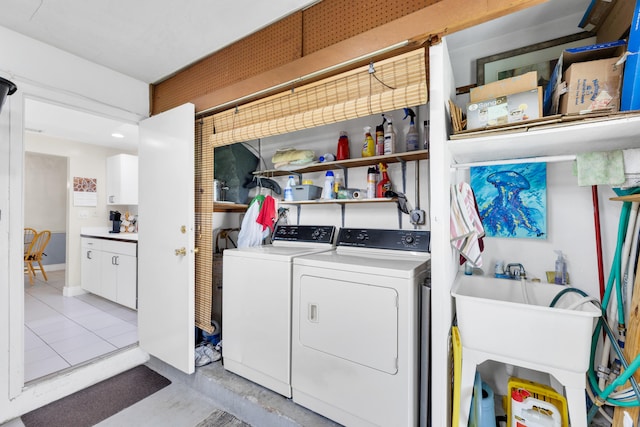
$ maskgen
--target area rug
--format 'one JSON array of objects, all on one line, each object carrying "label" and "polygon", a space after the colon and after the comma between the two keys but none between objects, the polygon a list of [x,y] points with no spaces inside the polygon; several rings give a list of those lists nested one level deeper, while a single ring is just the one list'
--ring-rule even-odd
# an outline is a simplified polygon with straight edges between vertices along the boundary
[{"label": "area rug", "polygon": [[90,427],[169,385],[171,381],[145,366],[141,365],[61,399],[23,415],[21,419],[26,427]]},{"label": "area rug", "polygon": [[197,425],[196,427],[251,427],[250,425],[240,420],[234,416],[228,413],[221,410],[215,410],[211,415]]}]

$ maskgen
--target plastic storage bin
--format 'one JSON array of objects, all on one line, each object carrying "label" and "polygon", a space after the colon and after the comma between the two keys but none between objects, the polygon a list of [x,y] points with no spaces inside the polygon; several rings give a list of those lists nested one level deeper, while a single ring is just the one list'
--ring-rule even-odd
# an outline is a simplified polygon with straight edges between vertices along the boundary
[{"label": "plastic storage bin", "polygon": [[312,185],[304,184],[292,187],[293,199],[295,201],[313,200],[321,198],[322,188],[318,186]]}]

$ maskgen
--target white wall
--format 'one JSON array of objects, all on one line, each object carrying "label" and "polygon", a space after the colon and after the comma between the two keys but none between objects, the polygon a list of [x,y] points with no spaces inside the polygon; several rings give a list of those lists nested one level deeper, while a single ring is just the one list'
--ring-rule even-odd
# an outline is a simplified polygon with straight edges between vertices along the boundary
[{"label": "white wall", "polygon": [[[262,139],[259,145],[256,140],[249,143],[256,151],[260,150],[268,170],[274,166],[270,160],[278,148],[293,147],[300,150],[313,150],[317,158],[326,153],[336,153],[340,131],[346,131],[349,137],[351,158],[362,158],[361,152],[364,139],[364,127],[369,125],[374,133],[376,125],[382,122],[381,114],[377,114],[330,125]],[[299,208],[291,205],[280,205],[289,209],[289,223],[298,223],[298,209],[300,209],[300,224],[311,225],[333,225],[337,227],[394,228],[412,229],[408,215],[402,214],[401,225],[399,219],[397,206],[395,203],[367,204],[349,205],[345,207],[344,226],[342,222],[342,212],[339,204],[324,204],[316,206],[305,205]],[[401,163],[389,163],[388,172],[394,191],[405,194],[411,206],[428,210],[428,161],[419,161],[419,194],[416,198],[416,161],[406,162],[406,184],[403,189]],[[357,167],[344,171],[338,168],[333,170],[334,174],[343,178],[348,174],[348,188],[362,189],[366,194],[366,183],[367,167]],[[386,114],[392,118],[397,134],[397,143],[396,152],[405,152],[405,136],[409,126],[409,119],[403,120],[404,110],[396,110]],[[417,114],[417,122],[421,142],[423,137],[422,122],[427,119],[425,105],[413,109]],[[314,185],[323,186],[325,172],[304,173],[302,180],[312,180]],[[287,176],[273,178],[284,189]],[[428,224],[416,228],[429,230]],[[283,195],[274,195],[273,197],[282,199]],[[269,190],[263,190],[263,194],[268,194]],[[249,195],[255,195],[255,189]]]},{"label": "white wall", "polygon": [[[111,207],[106,205],[106,158],[122,152],[122,151],[105,147],[58,139],[30,133],[26,133],[25,138],[25,151],[29,152],[68,157],[68,175],[65,171],[65,176],[67,192],[64,209],[66,214],[65,216],[68,226],[67,252],[66,257],[67,261],[66,288],[80,287],[80,262],[81,254],[80,233],[81,227],[92,226],[109,227],[109,211]],[[97,207],[75,206],[73,200],[73,177],[97,178]],[[65,294],[74,294],[78,290],[65,289]]]},{"label": "white wall", "polygon": [[[81,368],[67,375],[45,380],[23,389],[24,367],[24,304],[22,256],[23,200],[24,99],[30,97],[135,123],[148,115],[149,107],[148,84],[133,79],[0,27],[0,76],[17,84],[18,91],[7,99],[0,115],[0,237],[0,258],[4,264],[0,270],[0,313],[4,313],[5,321],[0,322],[0,423],[15,417],[143,362],[149,356],[139,350],[131,350],[111,360],[104,360]],[[80,164],[70,169],[79,173],[91,173]],[[79,233],[79,228],[68,231]]]},{"label": "white wall", "polygon": [[[485,272],[490,273],[495,260],[523,263],[530,276],[545,279],[545,271],[553,271],[556,257],[554,250],[561,250],[565,253],[572,284],[595,296],[599,296],[599,289],[595,239],[594,216],[591,187],[578,187],[576,177],[573,173],[573,161],[547,164],[548,234],[546,240],[536,241],[525,239],[485,238],[485,251],[483,257],[485,261]],[[482,24],[467,30],[447,36],[447,43],[454,73],[454,78],[457,88],[476,83],[476,59],[583,31],[577,27],[583,14],[559,14],[555,20],[542,22],[530,11],[524,11],[533,18],[527,23],[523,19],[515,20],[512,28],[499,19]],[[606,283],[614,254],[621,203],[607,200],[616,195],[609,186],[598,186],[600,216],[603,245],[604,278]],[[485,31],[491,34],[496,26],[504,30],[500,37],[484,38]],[[468,94],[456,96],[455,103],[464,107],[468,101]],[[568,0],[566,6],[570,9],[572,4],[583,0]],[[463,172],[463,178],[468,179],[468,170]],[[513,16],[526,14],[521,11]]]}]

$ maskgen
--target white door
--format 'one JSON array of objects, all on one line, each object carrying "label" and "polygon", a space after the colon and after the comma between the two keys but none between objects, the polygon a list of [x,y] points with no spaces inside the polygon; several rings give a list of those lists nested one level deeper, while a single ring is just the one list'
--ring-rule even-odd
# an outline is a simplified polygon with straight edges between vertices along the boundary
[{"label": "white door", "polygon": [[185,104],[140,122],[139,169],[138,289],[138,326],[140,346],[152,355],[186,373],[194,373],[194,348],[195,344],[194,305],[195,262],[194,247],[194,125],[195,109],[193,104]]}]

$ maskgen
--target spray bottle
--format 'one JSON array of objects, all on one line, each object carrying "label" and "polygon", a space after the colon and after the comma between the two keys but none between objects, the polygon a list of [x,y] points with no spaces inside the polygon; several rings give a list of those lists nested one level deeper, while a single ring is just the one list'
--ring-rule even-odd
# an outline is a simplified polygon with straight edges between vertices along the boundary
[{"label": "spray bottle", "polygon": [[415,126],[415,114],[413,110],[409,108],[404,108],[405,116],[403,120],[410,116],[410,125],[406,135],[406,151],[413,151],[418,150],[419,146],[419,134]]},{"label": "spray bottle", "polygon": [[384,153],[384,125],[386,121],[384,114],[381,115],[383,119],[382,123],[376,126],[376,155],[383,155]]},{"label": "spray bottle", "polygon": [[376,197],[376,193],[377,177],[376,168],[372,166],[368,168],[367,175],[367,198],[372,199]]},{"label": "spray bottle", "polygon": [[385,197],[386,191],[390,191],[392,189],[392,185],[387,173],[387,167],[386,163],[380,163],[379,165],[382,175],[382,179],[377,183],[376,192],[376,197],[379,198]]},{"label": "spray bottle", "polygon": [[385,130],[384,137],[384,155],[396,153],[396,134],[392,124],[392,120],[387,118],[387,126]]},{"label": "spray bottle", "polygon": [[566,268],[566,263],[564,260],[563,254],[561,250],[554,251],[559,255],[555,262],[555,278],[554,280],[556,284],[563,284],[563,285],[567,283],[566,278],[567,273]]},{"label": "spray bottle", "polygon": [[368,127],[364,127],[364,141],[362,149],[362,157],[370,157],[375,155],[375,143],[372,137],[371,132],[371,127],[367,126]]}]

